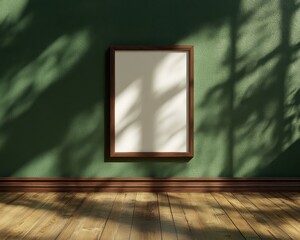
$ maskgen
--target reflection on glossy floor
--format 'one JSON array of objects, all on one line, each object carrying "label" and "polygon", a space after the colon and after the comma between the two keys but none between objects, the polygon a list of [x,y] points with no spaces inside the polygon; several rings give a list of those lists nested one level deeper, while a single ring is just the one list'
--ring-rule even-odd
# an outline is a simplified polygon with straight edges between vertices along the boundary
[{"label": "reflection on glossy floor", "polygon": [[0,193],[0,239],[139,239],[256,239],[300,239],[300,193],[156,193],[130,193]]}]

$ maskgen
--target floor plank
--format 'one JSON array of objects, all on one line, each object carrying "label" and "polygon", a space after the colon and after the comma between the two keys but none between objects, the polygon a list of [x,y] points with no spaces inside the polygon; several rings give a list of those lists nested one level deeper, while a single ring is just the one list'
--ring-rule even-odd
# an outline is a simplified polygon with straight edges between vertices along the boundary
[{"label": "floor plank", "polygon": [[80,227],[85,215],[81,213],[89,213],[90,209],[93,207],[93,203],[90,201],[88,200],[92,198],[92,194],[88,194],[86,198],[77,210],[72,217],[70,217],[68,221],[62,230],[57,237],[57,239],[71,239],[72,235],[77,232],[76,230]]},{"label": "floor plank", "polygon": [[90,213],[85,218],[82,222],[81,226],[76,237],[78,239],[98,239],[107,223],[107,219],[108,219],[111,213],[112,207],[115,201],[117,193],[111,193],[109,194],[105,193],[95,194],[95,198],[92,199],[93,203],[93,207]]},{"label": "floor plank", "polygon": [[276,193],[264,193],[263,196],[267,198],[271,201],[278,206],[289,215],[294,218],[300,221],[300,206],[295,203],[289,199],[285,196],[275,192]]},{"label": "floor plank", "polygon": [[235,195],[240,202],[250,211],[255,212],[255,216],[260,220],[258,221],[264,222],[265,226],[275,239],[291,239],[288,234],[285,233],[279,226],[276,222],[273,221],[272,217],[269,216],[266,211],[262,210],[259,203],[251,198],[247,197],[247,193],[242,194],[240,193],[235,194]]},{"label": "floor plank", "polygon": [[59,195],[55,200],[54,204],[48,208],[49,211],[47,215],[43,217],[42,221],[39,221],[35,228],[28,232],[24,237],[24,239],[30,238],[39,239],[44,239],[45,236],[50,236],[56,238],[60,233],[62,231],[68,220],[74,213],[83,200],[87,193],[68,193],[64,195]]},{"label": "floor plank", "polygon": [[193,239],[193,234],[188,223],[186,216],[181,204],[180,199],[179,193],[168,193],[169,203],[170,201],[170,207],[174,221],[177,235],[177,239],[183,239],[181,240],[189,239]]},{"label": "floor plank", "polygon": [[169,199],[167,193],[159,193],[158,196],[159,211],[161,226],[162,235],[162,239],[166,240],[170,240],[177,239],[177,237],[175,225],[174,221],[170,207],[170,204]]},{"label": "floor plank", "polygon": [[[204,200],[207,204],[207,208],[210,209],[210,213],[212,221],[215,223],[209,228],[213,230],[209,232],[214,232],[219,234],[215,237],[218,239],[245,239],[233,223],[226,213],[219,204],[210,193],[206,193],[205,195],[204,193]],[[199,200],[200,205],[201,207],[201,203]]]},{"label": "floor plank", "polygon": [[234,224],[239,230],[245,239],[257,240],[262,238],[257,235],[255,231],[248,223],[243,217],[240,213],[225,197],[222,193],[212,193],[213,196]]},{"label": "floor plank", "polygon": [[154,240],[161,239],[161,231],[159,217],[158,207],[157,194],[155,193],[142,193],[137,193],[136,204],[134,211],[133,222],[130,237],[130,239],[136,240],[147,239],[152,239]]},{"label": "floor plank", "polygon": [[0,209],[10,203],[23,195],[25,194],[22,192],[13,193],[5,192],[0,192]]},{"label": "floor plank", "polygon": [[159,239],[212,239],[216,240],[221,239],[300,239],[300,193],[294,193],[170,193],[146,193],[142,192],[120,193],[103,193],[0,193],[0,239],[80,239]]},{"label": "floor plank", "polygon": [[[102,232],[104,228],[108,217],[111,211],[111,209],[114,203],[115,199],[117,193],[113,193],[109,194],[105,193],[91,193],[88,197],[74,214],[73,218],[59,236],[58,239],[97,239]],[[77,219],[79,221],[76,226]]]},{"label": "floor plank", "polygon": [[249,209],[248,204],[244,204],[243,202],[236,198],[237,194],[227,193],[222,193],[226,198],[235,208],[247,222],[255,231],[259,236],[262,239],[276,239],[269,227],[268,222],[265,218],[258,213],[257,212],[254,208]]},{"label": "floor plank", "polygon": [[298,239],[296,238],[300,236],[299,226],[298,228],[299,222],[292,217],[286,214],[286,212],[284,211],[272,201],[267,197],[266,197],[260,193],[250,193],[246,195],[248,199],[254,203],[258,209],[262,211],[274,224],[289,236],[293,239]]},{"label": "floor plank", "polygon": [[129,239],[130,237],[134,211],[136,200],[137,193],[127,193],[121,212],[121,214],[119,217],[120,225],[119,225],[115,235],[115,239]]},{"label": "floor plank", "polygon": [[40,193],[42,194],[36,194],[36,196],[31,198],[30,200],[30,204],[27,205],[28,211],[24,212],[14,220],[14,225],[8,224],[8,226],[5,230],[10,234],[2,234],[1,239],[10,239],[11,234],[12,235],[17,238],[20,239],[24,238],[24,237],[31,229],[35,228],[38,223],[45,217],[47,217],[48,213],[48,210],[55,200],[57,196],[56,194]]},{"label": "floor plank", "polygon": [[129,239],[130,235],[131,228],[133,215],[134,205],[136,197],[136,193],[118,193],[110,215],[108,219],[104,229],[101,235],[100,239]]},{"label": "floor plank", "polygon": [[11,228],[11,222],[15,222],[17,218],[18,219],[32,212],[34,207],[40,202],[37,200],[41,198],[41,194],[37,193],[25,193],[18,197],[14,200],[6,204],[6,206],[2,208],[0,212],[0,216],[6,216],[1,218],[0,217],[0,222],[1,238],[5,238],[5,234],[2,233],[5,231],[9,231]]},{"label": "floor plank", "polygon": [[194,201],[191,200],[191,197],[189,193],[180,193],[175,196],[180,200],[181,207],[182,209],[192,234],[193,239],[208,239],[209,237],[209,231],[207,231],[206,227],[205,222],[197,210],[196,205],[194,205]]},{"label": "floor plank", "polygon": [[300,193],[291,192],[288,192],[284,193],[280,193],[285,196],[293,202],[298,206],[298,210],[299,209],[300,199]]}]

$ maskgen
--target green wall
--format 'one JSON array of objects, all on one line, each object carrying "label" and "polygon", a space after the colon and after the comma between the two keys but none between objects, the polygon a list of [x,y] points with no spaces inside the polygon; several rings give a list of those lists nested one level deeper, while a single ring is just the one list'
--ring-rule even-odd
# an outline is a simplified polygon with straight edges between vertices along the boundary
[{"label": "green wall", "polygon": [[[163,0],[159,1],[139,0],[0,0],[0,177],[12,176],[45,177],[213,177],[300,176],[300,8],[300,0],[249,0],[245,1],[225,0]],[[195,157],[181,163],[172,158],[170,163],[165,159],[129,160],[124,162],[112,161],[107,155],[107,127],[108,61],[107,53],[110,45],[193,45],[195,53]]]}]

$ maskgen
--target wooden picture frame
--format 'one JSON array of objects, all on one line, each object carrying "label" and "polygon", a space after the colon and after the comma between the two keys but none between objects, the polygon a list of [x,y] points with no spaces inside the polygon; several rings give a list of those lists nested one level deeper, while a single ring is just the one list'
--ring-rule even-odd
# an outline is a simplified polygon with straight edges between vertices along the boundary
[{"label": "wooden picture frame", "polygon": [[146,157],[150,158],[165,157],[193,157],[194,152],[193,99],[193,79],[194,75],[193,70],[194,61],[193,50],[193,46],[114,46],[110,48],[110,157],[138,157],[142,158]]}]

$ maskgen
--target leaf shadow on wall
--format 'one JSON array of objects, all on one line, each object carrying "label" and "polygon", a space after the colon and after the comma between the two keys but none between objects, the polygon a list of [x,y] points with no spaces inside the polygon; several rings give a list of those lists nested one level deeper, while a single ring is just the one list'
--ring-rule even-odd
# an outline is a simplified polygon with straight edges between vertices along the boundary
[{"label": "leaf shadow on wall", "polygon": [[[188,4],[180,1],[162,1],[158,5],[148,2],[143,4],[135,0],[125,2],[103,1],[34,1],[22,1],[21,9],[12,19],[9,12],[18,8],[17,4],[8,12],[8,17],[3,19],[0,25],[1,39],[0,46],[1,58],[0,75],[1,105],[0,176],[96,176],[107,172],[112,167],[106,167],[103,159],[104,145],[104,96],[108,89],[105,85],[108,75],[105,53],[109,46],[118,44],[123,45],[147,44],[152,45],[174,45],[181,39],[204,26],[215,28],[223,24],[223,20],[236,2],[225,3],[217,0],[204,2],[194,1]],[[184,165],[173,167],[169,165],[161,169],[155,164],[142,164],[138,163],[128,166],[137,170],[141,169],[147,175],[156,175],[171,176],[184,169]],[[127,171],[120,165],[115,167],[121,173]],[[161,172],[153,174],[153,170]]]},{"label": "leaf shadow on wall", "polygon": [[[299,169],[299,162],[297,158],[299,154],[299,138],[299,96],[299,69],[294,72],[290,69],[296,64],[300,48],[300,42],[292,42],[294,17],[299,8],[300,4],[293,0],[283,1],[279,0],[275,9],[270,9],[268,2],[257,1],[250,7],[242,11],[242,5],[237,5],[230,17],[230,46],[223,65],[229,69],[229,77],[219,84],[214,86],[207,92],[199,106],[203,111],[208,113],[198,128],[198,132],[217,137],[224,137],[227,143],[225,148],[222,169],[219,175],[224,177],[245,176],[298,176],[300,174],[290,169]],[[216,106],[220,107],[218,111],[212,111]],[[254,38],[249,36],[254,34]],[[265,49],[269,49],[266,53]]]}]

